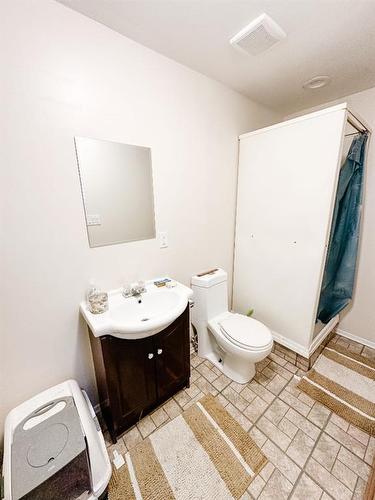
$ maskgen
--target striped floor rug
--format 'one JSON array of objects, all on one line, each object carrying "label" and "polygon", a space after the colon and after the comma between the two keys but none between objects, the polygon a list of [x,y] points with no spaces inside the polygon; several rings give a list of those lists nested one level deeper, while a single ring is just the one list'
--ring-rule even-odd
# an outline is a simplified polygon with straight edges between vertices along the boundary
[{"label": "striped floor rug", "polygon": [[333,344],[325,348],[311,370],[302,378],[297,387],[314,399],[320,402],[349,422],[364,430],[370,434],[375,436],[375,361],[358,354],[353,353],[339,345]]},{"label": "striped floor rug", "polygon": [[190,500],[194,499],[211,500],[220,500],[239,499],[245,492],[252,480],[267,462],[266,457],[246,432],[212,396],[207,396],[152,434],[136,447],[125,455],[126,463],[118,470],[114,470],[109,489],[109,500]]}]

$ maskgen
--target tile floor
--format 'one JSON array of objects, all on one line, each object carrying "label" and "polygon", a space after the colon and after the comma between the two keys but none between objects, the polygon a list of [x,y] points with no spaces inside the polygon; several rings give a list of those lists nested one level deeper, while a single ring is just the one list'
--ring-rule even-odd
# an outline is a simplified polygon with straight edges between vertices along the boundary
[{"label": "tile floor", "polygon": [[[362,499],[363,494],[375,452],[375,439],[347,422],[297,389],[296,385],[298,381],[294,376],[304,374],[285,359],[274,353],[258,364],[256,376],[250,383],[243,385],[231,381],[209,362],[192,353],[191,362],[191,388],[181,391],[151,414],[147,416],[121,437],[116,445],[108,444],[111,459],[114,448],[124,453],[206,394],[212,393],[253,438],[269,459],[269,463],[253,481],[241,500],[257,499],[330,500]],[[375,351],[337,335],[330,342],[336,342],[353,351],[375,359]]]}]

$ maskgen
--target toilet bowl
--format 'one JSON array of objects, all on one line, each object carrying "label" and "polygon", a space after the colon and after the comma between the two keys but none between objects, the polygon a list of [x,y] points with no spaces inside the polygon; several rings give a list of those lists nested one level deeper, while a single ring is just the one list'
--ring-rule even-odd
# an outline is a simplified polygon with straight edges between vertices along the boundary
[{"label": "toilet bowl", "polygon": [[255,364],[265,358],[272,351],[273,341],[271,331],[262,323],[246,316],[228,311],[227,290],[227,274],[222,269],[217,269],[205,274],[197,275],[192,277],[191,284],[194,294],[194,306],[192,310],[192,323],[198,334],[198,355],[209,360],[227,376],[237,382],[243,384],[248,382],[255,376]]}]

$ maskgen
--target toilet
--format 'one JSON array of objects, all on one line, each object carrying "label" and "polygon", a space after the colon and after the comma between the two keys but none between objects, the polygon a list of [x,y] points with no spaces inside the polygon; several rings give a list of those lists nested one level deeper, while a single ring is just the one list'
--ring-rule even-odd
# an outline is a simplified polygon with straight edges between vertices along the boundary
[{"label": "toilet", "polygon": [[243,384],[248,382],[255,376],[255,364],[265,358],[272,351],[273,341],[271,331],[262,323],[250,317],[228,311],[227,274],[223,269],[216,269],[192,277],[191,284],[194,294],[194,305],[192,309],[192,324],[198,335],[198,355],[209,360],[227,376],[237,382]]}]

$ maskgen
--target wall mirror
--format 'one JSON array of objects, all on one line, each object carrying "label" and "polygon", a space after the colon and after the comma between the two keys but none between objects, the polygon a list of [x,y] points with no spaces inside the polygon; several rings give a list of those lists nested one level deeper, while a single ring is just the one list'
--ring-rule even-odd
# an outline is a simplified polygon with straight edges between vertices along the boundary
[{"label": "wall mirror", "polygon": [[139,240],[155,238],[154,198],[153,193],[151,154],[150,148],[82,137],[75,137],[75,143],[88,236],[90,247],[95,247]]}]

